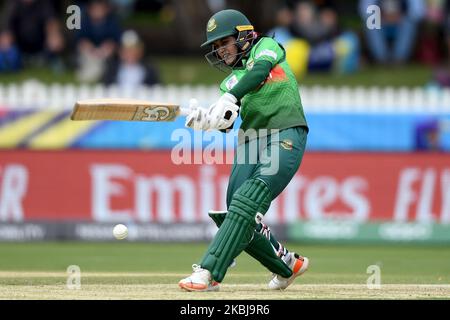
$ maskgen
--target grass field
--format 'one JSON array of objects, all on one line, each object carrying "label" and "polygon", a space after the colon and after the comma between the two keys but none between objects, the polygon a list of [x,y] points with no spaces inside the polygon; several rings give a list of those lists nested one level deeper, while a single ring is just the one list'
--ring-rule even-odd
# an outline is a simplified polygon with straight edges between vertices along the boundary
[{"label": "grass field", "polygon": [[[173,300],[196,299],[450,299],[450,247],[386,246],[312,245],[289,244],[289,247],[309,257],[311,261],[310,270],[298,279],[285,291],[269,291],[266,287],[270,274],[258,263],[244,253],[237,260],[237,266],[229,270],[219,292],[209,293],[190,293],[181,291],[177,285],[178,280],[191,272],[190,266],[199,259],[208,244],[159,244],[120,242],[110,243],[75,243],[69,242],[53,243],[44,242],[40,243],[0,243],[0,299],[169,299]],[[69,265],[78,265],[81,270],[81,290],[69,290],[66,285],[68,275],[66,271]],[[368,279],[367,266],[378,264],[381,271],[381,289],[368,289],[366,284]]]},{"label": "grass field", "polygon": [[[342,86],[348,86],[352,87],[359,86],[389,86],[396,87],[405,86],[407,87],[424,86],[428,84],[432,77],[432,69],[426,66],[417,64],[400,67],[394,69],[380,66],[363,66],[360,71],[353,74],[343,75],[328,73],[310,73],[303,78],[298,80],[299,84],[303,86],[321,85]],[[197,57],[155,57],[151,59],[152,63],[156,65],[159,70],[161,78],[162,84],[185,85],[217,85],[225,78],[226,74],[210,66],[202,56]],[[45,83],[58,83],[63,84],[70,83],[79,84],[75,76],[75,72],[71,69],[61,73],[52,73],[48,68],[30,68],[17,73],[5,74],[0,74],[0,84],[19,83],[31,79],[35,79]]]}]

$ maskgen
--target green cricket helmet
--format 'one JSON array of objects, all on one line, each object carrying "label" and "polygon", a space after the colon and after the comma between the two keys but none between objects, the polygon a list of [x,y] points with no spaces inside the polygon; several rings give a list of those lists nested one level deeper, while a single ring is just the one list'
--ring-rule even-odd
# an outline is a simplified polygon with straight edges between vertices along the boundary
[{"label": "green cricket helmet", "polygon": [[[211,17],[207,23],[206,32],[207,41],[202,44],[201,47],[212,46],[212,51],[204,56],[209,63],[223,71],[228,71],[237,65],[242,58],[251,48],[256,37],[256,34],[253,27],[247,17],[239,11],[231,9],[227,9],[218,12]],[[230,36],[234,36],[236,40],[235,45],[239,48],[233,65],[227,65],[224,58],[223,60],[218,54],[218,48],[215,49],[214,42]]]}]

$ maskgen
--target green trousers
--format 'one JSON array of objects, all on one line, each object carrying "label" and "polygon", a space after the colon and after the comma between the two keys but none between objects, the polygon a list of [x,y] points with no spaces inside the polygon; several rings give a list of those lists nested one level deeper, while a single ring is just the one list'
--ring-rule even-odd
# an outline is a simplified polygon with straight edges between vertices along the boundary
[{"label": "green trousers", "polygon": [[[227,191],[227,207],[229,207],[232,197],[235,192],[247,179],[258,178],[264,181],[271,191],[272,200],[276,198],[285,188],[298,170],[304,154],[306,145],[308,129],[304,127],[295,127],[282,130],[275,134],[239,145],[236,152]],[[254,149],[259,149],[255,156]]]},{"label": "green trousers", "polygon": [[274,132],[267,136],[252,137],[249,141],[239,144],[236,153],[227,192],[227,208],[228,212],[221,223],[218,223],[219,229],[209,246],[200,264],[204,268],[210,271],[213,279],[219,282],[222,281],[232,260],[244,250],[256,259],[271,271],[286,277],[290,276],[292,272],[277,255],[271,241],[257,231],[263,215],[268,211],[271,202],[282,192],[299,168],[305,149],[307,133],[307,128],[296,127]]}]

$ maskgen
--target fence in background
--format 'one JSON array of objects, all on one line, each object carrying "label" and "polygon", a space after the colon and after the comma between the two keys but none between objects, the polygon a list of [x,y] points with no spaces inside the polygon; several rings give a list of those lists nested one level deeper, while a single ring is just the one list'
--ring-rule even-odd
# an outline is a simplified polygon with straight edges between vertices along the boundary
[{"label": "fence in background", "polygon": [[[173,122],[157,123],[109,121],[73,122],[68,118],[75,101],[81,99],[113,97],[120,98],[128,98],[176,103],[186,108],[191,98],[196,97],[202,106],[207,107],[219,97],[219,89],[215,86],[166,86],[138,87],[131,89],[120,88],[116,86],[59,84],[46,85],[35,81],[29,81],[22,84],[0,85],[0,149],[28,148],[33,149],[63,149],[72,148],[95,149],[170,149],[181,142],[171,138],[176,129],[184,128],[184,118],[180,118]],[[308,138],[308,149],[318,151],[363,151],[404,152],[420,150],[437,150],[450,151],[450,89],[358,87],[313,87],[299,87],[310,131]],[[231,147],[215,140],[199,138],[200,143],[196,143],[193,147],[217,144],[224,148]],[[239,117],[233,128],[239,128],[241,121]],[[193,141],[182,141],[189,145]]]},{"label": "fence in background", "polygon": [[[181,86],[169,85],[165,86],[139,87],[131,89],[120,88],[116,86],[59,84],[46,85],[36,81],[28,81],[21,84],[0,85],[0,107],[15,109],[25,108],[64,109],[70,109],[76,100],[91,98],[103,98],[108,97],[142,99],[164,102],[171,102],[186,105],[190,98],[196,98],[206,106],[215,101],[219,95],[219,89],[215,86],[206,86],[202,85],[192,86],[187,85]],[[450,113],[450,89],[428,89],[419,87],[415,88],[367,87],[300,86],[300,91],[305,110],[310,113],[319,112],[336,112],[423,113]]]}]

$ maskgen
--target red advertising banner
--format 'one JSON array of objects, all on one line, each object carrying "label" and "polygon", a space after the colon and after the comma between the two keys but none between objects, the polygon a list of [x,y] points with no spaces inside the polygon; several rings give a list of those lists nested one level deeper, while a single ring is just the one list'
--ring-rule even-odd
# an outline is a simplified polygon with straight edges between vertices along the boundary
[{"label": "red advertising banner", "polygon": [[[230,165],[184,164],[178,165],[173,163],[170,151],[24,151],[0,151],[0,221],[71,220],[97,221],[176,222],[191,222],[206,221],[208,209],[224,209]],[[319,153],[307,152],[299,171],[285,190],[272,204],[265,221],[278,223],[327,218],[340,218],[363,222],[383,220],[450,223],[450,155],[436,153],[422,154],[342,153]]]}]

